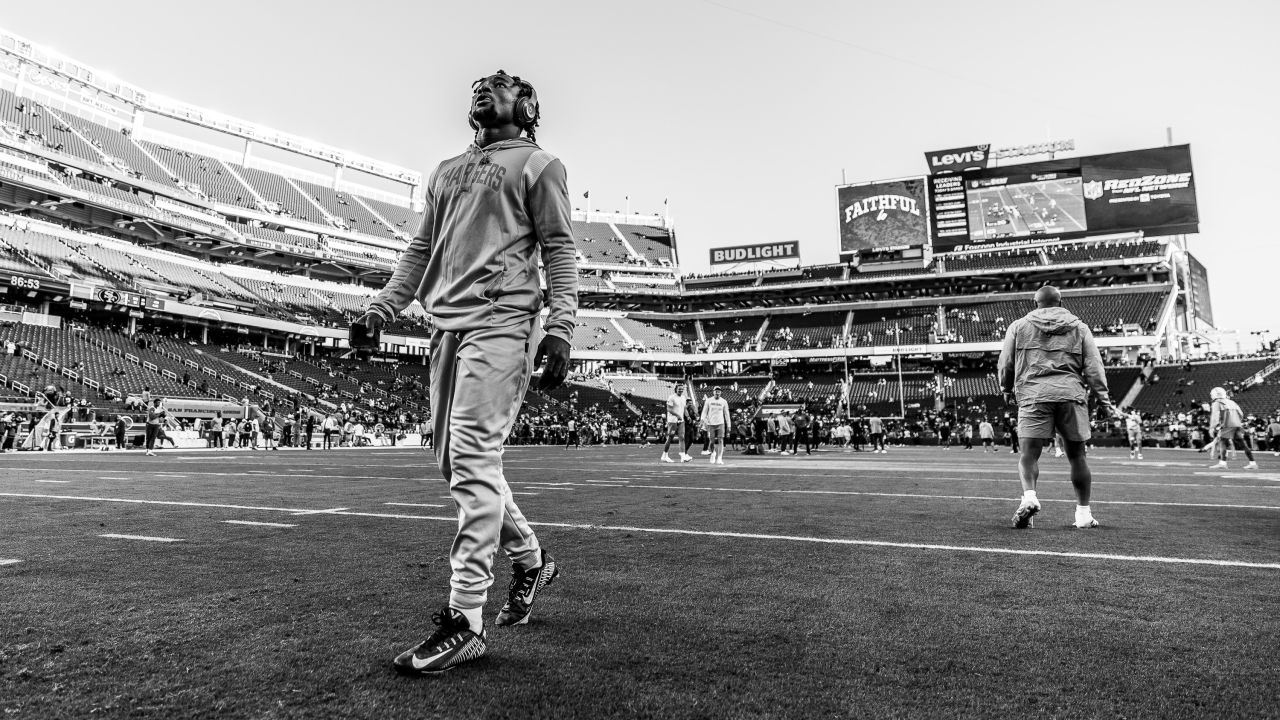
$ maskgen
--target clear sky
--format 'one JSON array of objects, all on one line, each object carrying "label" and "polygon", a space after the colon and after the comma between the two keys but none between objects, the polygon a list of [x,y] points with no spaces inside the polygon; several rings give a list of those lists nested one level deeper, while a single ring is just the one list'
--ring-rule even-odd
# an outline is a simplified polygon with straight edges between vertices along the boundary
[{"label": "clear sky", "polygon": [[668,198],[686,270],[705,271],[709,247],[795,239],[806,264],[836,261],[838,245],[835,189],[844,174],[851,183],[925,173],[923,151],[982,143],[1004,146],[1072,137],[1079,156],[1163,145],[1170,126],[1176,143],[1191,143],[1202,230],[1190,247],[1209,269],[1215,315],[1220,328],[1280,331],[1272,288],[1280,279],[1273,177],[1280,165],[1279,3],[1273,0],[1009,2],[658,0],[646,2],[485,2],[238,0],[196,3],[182,0],[64,0],[58,3],[7,3],[0,26],[152,91],[424,171],[464,148],[471,138],[465,120],[471,81],[502,67],[535,83],[544,109],[538,142],[564,160],[577,207],[588,189],[594,209],[642,212],[660,212]]}]

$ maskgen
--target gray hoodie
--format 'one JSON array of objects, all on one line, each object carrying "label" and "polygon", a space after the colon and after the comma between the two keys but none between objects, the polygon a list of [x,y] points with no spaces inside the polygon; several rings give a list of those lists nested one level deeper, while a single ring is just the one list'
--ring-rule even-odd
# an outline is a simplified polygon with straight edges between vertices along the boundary
[{"label": "gray hoodie", "polygon": [[[546,301],[551,310],[543,331],[571,342],[576,316],[578,279],[565,170],[561,161],[524,138],[496,142],[482,149],[473,144],[464,153],[441,163],[431,175],[426,187],[426,206],[421,229],[401,257],[390,281],[368,307],[389,322],[416,297],[441,329],[451,331],[515,325],[538,314]],[[540,249],[546,274],[546,297],[540,287],[537,262]]]},{"label": "gray hoodie", "polygon": [[1090,330],[1070,312],[1060,306],[1037,309],[1012,323],[1008,329],[999,359],[998,376],[1003,392],[1015,392],[1019,406],[1037,403],[1064,402],[1085,403],[1091,388],[1105,408],[1111,406],[1107,383],[1100,355]]}]

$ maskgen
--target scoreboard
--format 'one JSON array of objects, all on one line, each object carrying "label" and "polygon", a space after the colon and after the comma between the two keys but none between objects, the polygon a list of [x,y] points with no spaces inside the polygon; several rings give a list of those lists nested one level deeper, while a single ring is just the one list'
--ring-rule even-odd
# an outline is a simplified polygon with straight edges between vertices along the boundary
[{"label": "scoreboard", "polygon": [[938,252],[990,247],[1041,240],[1048,241],[1139,230],[1150,236],[1197,232],[1198,214],[1189,145],[1151,149],[972,170],[951,174],[932,175],[928,179],[931,213],[929,227],[933,249]]}]

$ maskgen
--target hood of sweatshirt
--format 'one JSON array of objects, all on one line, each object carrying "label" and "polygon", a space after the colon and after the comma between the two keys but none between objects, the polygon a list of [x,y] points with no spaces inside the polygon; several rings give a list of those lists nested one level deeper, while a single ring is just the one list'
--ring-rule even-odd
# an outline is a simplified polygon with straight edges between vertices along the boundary
[{"label": "hood of sweatshirt", "polygon": [[530,147],[535,149],[539,149],[538,145],[524,137],[510,139],[495,142],[481,148],[473,142],[468,148],[468,152],[473,153],[490,155],[501,150],[523,147]]},{"label": "hood of sweatshirt", "polygon": [[1038,308],[1027,315],[1027,320],[1037,328],[1040,332],[1051,335],[1063,334],[1073,328],[1079,321],[1077,317],[1062,307],[1049,307],[1045,308]]}]

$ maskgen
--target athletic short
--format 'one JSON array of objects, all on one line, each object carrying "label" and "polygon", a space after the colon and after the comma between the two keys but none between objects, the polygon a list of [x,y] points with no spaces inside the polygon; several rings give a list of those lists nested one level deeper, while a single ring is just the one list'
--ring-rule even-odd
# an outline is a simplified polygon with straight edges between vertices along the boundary
[{"label": "athletic short", "polygon": [[721,424],[716,425],[707,425],[706,429],[709,442],[723,441],[725,434],[725,426]]},{"label": "athletic short", "polygon": [[1241,427],[1234,427],[1232,428],[1221,428],[1218,435],[1218,439],[1223,440],[1230,440],[1237,439],[1242,443],[1248,443],[1248,436]]},{"label": "athletic short", "polygon": [[1128,431],[1128,439],[1131,444],[1141,444],[1143,437],[1143,433],[1140,431]]},{"label": "athletic short", "polygon": [[673,435],[682,436],[684,423],[682,422],[667,422],[667,431],[668,435]]},{"label": "athletic short", "polygon": [[1081,442],[1090,439],[1091,435],[1087,407],[1084,403],[1062,402],[1034,403],[1020,406],[1017,428],[1019,438],[1050,440],[1059,432],[1066,441]]}]

